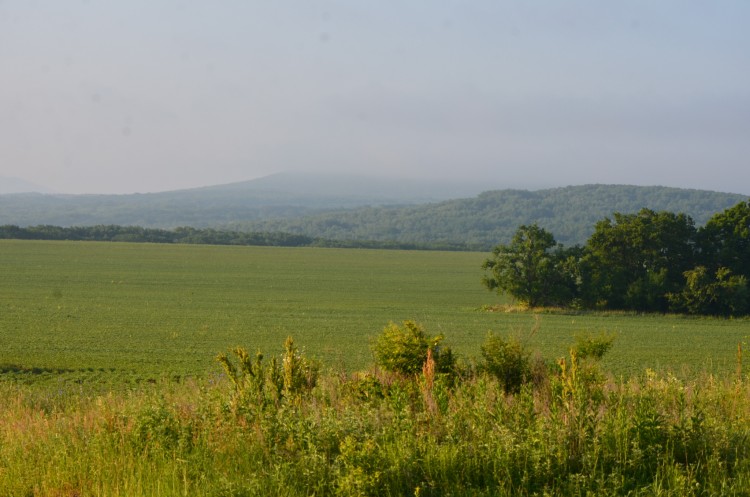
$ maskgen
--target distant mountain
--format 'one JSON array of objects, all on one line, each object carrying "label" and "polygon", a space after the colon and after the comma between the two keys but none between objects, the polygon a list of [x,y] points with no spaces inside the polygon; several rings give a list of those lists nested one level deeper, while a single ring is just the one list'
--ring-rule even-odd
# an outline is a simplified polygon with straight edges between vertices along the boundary
[{"label": "distant mountain", "polygon": [[588,239],[596,222],[617,212],[632,213],[644,208],[687,213],[701,226],[714,214],[747,199],[743,195],[677,188],[612,185],[585,185],[534,191],[506,190],[483,191],[477,184],[448,184],[428,181],[401,181],[341,175],[319,175],[286,173],[239,183],[160,193],[121,195],[68,195],[12,194],[0,195],[0,225],[31,226],[45,224],[60,226],[133,225],[152,228],[205,227],[243,231],[281,232],[335,240],[392,242],[486,250],[499,243],[508,242],[519,225],[536,223],[552,232],[557,240],[565,245],[582,244]]},{"label": "distant mountain", "polygon": [[334,175],[299,173],[281,173],[250,181],[191,189],[156,193],[121,195],[69,195],[13,194],[0,195],[0,224],[12,224],[23,226],[46,224],[61,226],[81,226],[103,224],[136,225],[157,228],[171,228],[179,226],[206,227],[251,221],[297,217],[333,210],[366,206],[411,205],[476,195],[484,188],[478,183],[451,183],[426,180],[392,180],[351,175]]},{"label": "distant mountain", "polygon": [[196,190],[250,191],[274,192],[294,197],[307,198],[311,196],[343,199],[360,204],[365,203],[381,205],[386,203],[409,204],[430,202],[474,196],[488,189],[485,183],[476,181],[441,181],[428,178],[420,179],[399,179],[338,173],[320,173],[286,172],[271,175],[253,180],[223,185],[201,188]]},{"label": "distant mountain", "polygon": [[553,233],[557,241],[567,245],[584,244],[593,231],[596,222],[617,212],[634,213],[645,207],[657,211],[663,210],[690,215],[698,225],[704,224],[712,215],[747,199],[744,195],[663,187],[650,187],[615,185],[585,185],[535,191],[515,190],[487,191],[473,198],[451,200],[427,205],[396,207],[369,207],[326,213],[294,219],[235,224],[232,228],[253,231],[276,231],[339,240],[371,240],[452,246],[461,244],[476,249],[489,249],[499,243],[508,243],[519,225],[536,223]]},{"label": "distant mountain", "polygon": [[0,176],[0,194],[29,193],[27,192],[51,193],[51,190],[39,185],[14,177],[10,177]]}]

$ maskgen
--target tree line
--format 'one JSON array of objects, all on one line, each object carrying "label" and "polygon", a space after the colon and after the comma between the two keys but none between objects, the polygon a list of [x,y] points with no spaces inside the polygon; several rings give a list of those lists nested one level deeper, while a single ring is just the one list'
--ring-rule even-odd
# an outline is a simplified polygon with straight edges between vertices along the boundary
[{"label": "tree line", "polygon": [[292,247],[363,248],[413,250],[449,250],[456,251],[467,250],[467,246],[459,243],[413,243],[393,241],[361,240],[336,240],[282,232],[250,232],[205,228],[179,227],[171,230],[136,226],[104,225],[64,227],[49,225],[22,227],[15,225],[2,225],[0,229],[0,239],[53,240],[156,243],[171,243]]},{"label": "tree line", "polygon": [[686,214],[644,209],[635,214],[615,214],[596,223],[593,233],[585,244],[566,247],[556,242],[552,234],[535,224],[519,226],[509,244],[498,245],[483,265],[486,272],[482,283],[489,289],[507,293],[528,306],[559,306],[584,309],[601,309],[717,315],[745,315],[750,313],[750,201],[740,203],[712,216],[704,226],[697,228],[692,218]]}]

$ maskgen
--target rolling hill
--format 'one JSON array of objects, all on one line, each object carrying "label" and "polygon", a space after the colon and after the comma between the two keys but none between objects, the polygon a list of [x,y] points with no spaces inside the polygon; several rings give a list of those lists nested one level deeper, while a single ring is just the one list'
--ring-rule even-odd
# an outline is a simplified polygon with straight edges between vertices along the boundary
[{"label": "rolling hill", "polygon": [[301,218],[234,224],[233,229],[259,231],[275,231],[342,240],[371,240],[451,246],[461,244],[473,249],[487,250],[499,243],[508,243],[519,225],[536,223],[553,233],[557,241],[566,245],[583,244],[593,231],[595,223],[614,212],[633,213],[645,207],[657,211],[663,210],[687,213],[701,226],[713,215],[748,198],[742,195],[686,189],[616,185],[584,185],[534,191],[518,190],[487,191],[473,198],[451,200],[424,205],[396,207],[367,207],[320,214]]},{"label": "rolling hill", "polygon": [[247,231],[283,232],[333,240],[360,241],[384,241],[425,246],[485,250],[510,240],[518,225],[536,223],[553,233],[558,241],[567,245],[584,243],[598,220],[617,212],[630,213],[645,208],[688,213],[699,226],[716,213],[747,199],[744,195],[653,186],[599,185],[572,186],[534,191],[520,190],[494,190],[481,193],[481,186],[469,183],[461,185],[419,181],[396,181],[340,175],[279,174],[253,181],[171,192],[123,195],[0,194],[0,225],[32,226],[37,225],[73,226],[116,225],[171,229],[180,226]]}]

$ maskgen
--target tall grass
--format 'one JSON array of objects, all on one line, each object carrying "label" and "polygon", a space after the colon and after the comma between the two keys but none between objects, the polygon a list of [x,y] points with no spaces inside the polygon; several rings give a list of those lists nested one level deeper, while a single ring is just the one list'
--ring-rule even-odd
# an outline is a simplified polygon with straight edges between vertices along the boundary
[{"label": "tall grass", "polygon": [[750,382],[747,378],[705,375],[690,381],[649,371],[625,380],[614,380],[574,355],[522,387],[518,393],[508,393],[494,376],[468,373],[458,381],[448,381],[427,364],[422,372],[410,378],[375,370],[353,374],[329,372],[320,376],[314,388],[301,394],[283,396],[276,402],[238,407],[236,388],[228,377],[144,386],[136,391],[98,394],[74,389],[64,392],[0,383],[0,496],[132,496],[390,495],[748,495],[750,482]]}]

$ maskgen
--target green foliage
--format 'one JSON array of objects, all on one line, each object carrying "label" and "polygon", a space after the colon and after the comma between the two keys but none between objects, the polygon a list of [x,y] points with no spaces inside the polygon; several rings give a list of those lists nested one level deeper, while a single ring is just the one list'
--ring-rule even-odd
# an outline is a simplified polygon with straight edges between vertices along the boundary
[{"label": "green foliage", "polygon": [[510,245],[498,245],[482,267],[492,273],[482,281],[487,288],[504,292],[531,306],[563,305],[578,308],[627,310],[653,312],[681,311],[695,314],[740,315],[750,312],[750,292],[746,286],[750,274],[750,202],[741,204],[714,216],[704,228],[697,230],[690,216],[665,211],[659,212],[644,208],[636,214],[614,213],[613,219],[606,218],[598,222],[586,246],[552,252],[556,244],[551,234],[535,225],[520,226]]},{"label": "green foliage", "polygon": [[557,305],[569,302],[572,297],[570,293],[572,275],[568,273],[569,267],[568,263],[569,254],[561,250],[553,251],[558,245],[550,233],[536,225],[527,226],[522,225],[518,229],[509,245],[498,245],[493,251],[493,256],[485,261],[482,267],[491,274],[485,275],[482,282],[489,289],[507,293],[530,307]]},{"label": "green foliage", "polygon": [[614,214],[614,222],[607,218],[596,224],[595,230],[586,245],[587,257],[586,261],[588,278],[584,285],[589,304],[603,302],[606,308],[664,311],[668,309],[666,294],[682,286],[682,274],[694,265],[694,250],[695,230],[693,220],[686,215],[642,209],[638,214]]},{"label": "green foliage", "polygon": [[264,409],[267,405],[277,405],[282,396],[283,384],[277,361],[273,358],[267,368],[263,364],[263,354],[258,350],[253,361],[245,348],[238,346],[232,350],[238,364],[235,364],[225,352],[217,355],[216,359],[222,367],[233,388],[233,393],[230,399],[229,408],[236,413],[246,412],[250,408]]},{"label": "green foliage", "polygon": [[362,496],[377,495],[382,474],[378,467],[383,464],[378,455],[378,448],[374,438],[367,438],[361,441],[352,436],[347,436],[341,443],[339,447],[340,453],[337,459],[338,475],[336,489],[336,495],[353,496]]},{"label": "green foliage", "polygon": [[[0,487],[5,495],[105,495],[133,497],[199,495],[225,496],[320,495],[462,495],[485,496],[540,495],[672,495],[676,496],[745,495],[750,481],[750,449],[746,441],[750,426],[750,383],[743,377],[706,376],[683,380],[649,370],[620,380],[590,374],[574,352],[547,381],[524,387],[512,395],[505,395],[502,383],[490,374],[469,375],[454,385],[444,403],[437,379],[432,387],[434,404],[425,401],[424,378],[416,375],[379,383],[378,392],[365,402],[350,394],[363,377],[322,373],[313,392],[251,416],[229,416],[224,408],[227,383],[234,390],[234,383],[185,382],[178,385],[166,383],[91,396],[72,391],[52,401],[43,390],[0,381],[0,462]],[[235,372],[252,371],[258,356],[234,357]]]},{"label": "green foliage", "polygon": [[745,201],[716,214],[709,220],[701,231],[699,240],[702,250],[702,263],[714,270],[718,270],[721,266],[729,269],[732,274],[745,276],[750,279],[750,201]]},{"label": "green foliage", "polygon": [[[177,226],[208,227],[223,227],[232,232],[194,233],[195,238],[212,238],[217,243],[244,243],[243,238],[257,239],[251,244],[298,243],[295,236],[335,245],[334,240],[352,246],[365,241],[377,241],[391,246],[434,247],[488,251],[498,243],[509,243],[517,226],[536,223],[555,233],[557,240],[568,246],[585,243],[595,222],[613,212],[634,213],[645,206],[652,209],[687,213],[701,225],[715,213],[745,199],[741,195],[673,188],[614,185],[588,185],[533,191],[511,190],[489,191],[475,197],[413,206],[414,189],[400,201],[389,200],[388,205],[399,204],[403,207],[356,207],[361,204],[376,205],[372,198],[364,201],[338,195],[334,198],[302,194],[291,197],[257,190],[249,194],[239,185],[234,188],[215,188],[144,195],[106,196],[0,195],[0,225],[32,226],[42,224],[65,226],[119,225],[171,229]],[[126,232],[121,237],[141,237],[137,232]],[[167,233],[170,238],[179,234]]]},{"label": "green foliage", "polygon": [[145,407],[138,414],[134,420],[131,438],[135,450],[145,455],[162,451],[169,453],[175,451],[188,454],[194,447],[193,437],[194,433],[194,426],[180,419],[176,412],[164,404],[163,400]]},{"label": "green foliage", "polygon": [[675,310],[687,312],[691,314],[718,315],[730,316],[746,314],[750,309],[750,290],[747,284],[747,278],[743,275],[732,275],[729,269],[721,267],[712,276],[706,266],[699,266],[684,273],[686,282],[682,292],[669,294],[668,297]]},{"label": "green foliage", "polygon": [[347,393],[359,401],[369,401],[383,399],[387,390],[386,386],[375,376],[369,373],[356,373],[347,384]]},{"label": "green foliage", "polygon": [[612,348],[616,335],[604,332],[595,335],[588,333],[580,333],[575,336],[575,342],[572,348],[578,359],[586,359],[601,360],[606,353]]},{"label": "green foliage", "polygon": [[291,336],[284,341],[284,352],[282,358],[283,382],[283,391],[288,396],[298,395],[304,392],[308,392],[314,388],[317,382],[320,367],[319,363],[303,356],[298,350]]},{"label": "green foliage", "polygon": [[473,198],[453,200],[425,205],[397,207],[367,207],[309,215],[297,218],[290,217],[237,223],[243,230],[296,233],[336,240],[373,240],[435,245],[444,247],[459,246],[470,250],[489,251],[499,243],[509,244],[518,226],[536,224],[555,234],[556,240],[568,246],[584,244],[593,231],[595,223],[613,212],[634,213],[645,207],[658,211],[685,212],[700,224],[705,223],[714,213],[731,206],[744,199],[742,195],[661,187],[647,187],[616,185],[586,185],[535,191],[513,190],[487,191]]},{"label": "green foliage", "polygon": [[484,361],[479,365],[481,370],[495,377],[500,383],[504,391],[508,393],[518,393],[525,382],[529,380],[531,371],[530,362],[530,353],[517,338],[511,337],[506,339],[492,333],[488,333],[487,337],[481,347],[481,354]]},{"label": "green foliage", "polygon": [[388,324],[372,343],[372,350],[377,364],[386,370],[406,375],[414,375],[422,371],[423,366],[427,360],[428,350],[431,351],[439,373],[447,373],[451,371],[455,361],[451,349],[440,345],[443,339],[442,335],[431,337],[427,335],[422,325],[413,321],[405,320],[402,327],[392,322]]},{"label": "green foliage", "polygon": [[[0,240],[0,273],[3,277],[0,313],[0,378],[17,382],[102,390],[132,388],[155,381],[213,376],[218,366],[210,358],[223,349],[234,359],[230,346],[251,343],[250,356],[254,361],[257,348],[265,352],[264,368],[273,360],[280,361],[281,343],[289,334],[305,347],[305,353],[350,372],[366,368],[372,361],[367,334],[376,335],[388,321],[416,317],[433,335],[450,330],[450,347],[460,357],[476,356],[488,330],[524,329],[531,318],[527,312],[478,312],[479,303],[496,300],[478,282],[478,269],[486,253],[303,249],[104,243],[22,241]],[[597,313],[552,311],[544,314],[545,334],[527,341],[549,360],[566,353],[572,334],[580,330],[618,330],[618,354],[606,362],[616,376],[655,366],[679,370],[687,363],[693,370],[734,371],[733,361],[724,361],[727,352],[750,335],[749,319],[694,319],[671,315],[640,315],[618,312]]]},{"label": "green foliage", "polygon": [[230,398],[229,406],[234,413],[256,413],[270,406],[276,407],[283,398],[292,399],[309,392],[315,387],[318,379],[320,366],[318,362],[307,358],[299,352],[292,338],[288,337],[284,343],[284,351],[279,362],[274,356],[267,366],[263,366],[263,354],[258,350],[253,361],[245,348],[239,346],[233,349],[236,363],[225,353],[218,354],[216,358],[233,387],[233,392]]},{"label": "green foliage", "polygon": [[65,227],[46,225],[41,225],[23,228],[15,225],[0,226],[0,239],[51,240],[125,242],[137,243],[172,243],[230,245],[278,246],[298,247],[320,243],[311,237],[282,233],[242,232],[204,228],[179,227],[172,230],[131,226],[105,225]]},{"label": "green foliage", "polygon": [[[425,326],[455,330],[466,351],[478,345],[489,321],[472,310],[487,294],[477,283],[476,269],[484,257],[478,253],[361,250],[193,245],[0,240],[0,273],[3,277],[3,298],[0,307],[0,371],[24,381],[103,383],[133,384],[176,376],[211,375],[216,366],[206,358],[237,344],[252,343],[251,358],[257,348],[266,352],[264,366],[287,335],[293,335],[298,344],[304,343],[306,353],[351,371],[365,367],[372,359],[367,336],[391,320],[409,318],[415,310],[425,317]],[[463,341],[479,333],[476,342]]]}]

